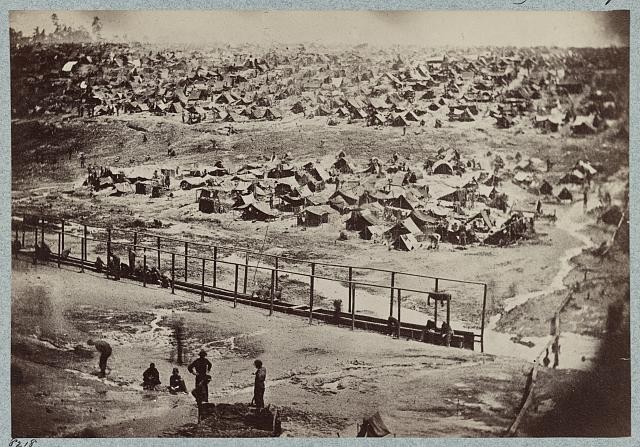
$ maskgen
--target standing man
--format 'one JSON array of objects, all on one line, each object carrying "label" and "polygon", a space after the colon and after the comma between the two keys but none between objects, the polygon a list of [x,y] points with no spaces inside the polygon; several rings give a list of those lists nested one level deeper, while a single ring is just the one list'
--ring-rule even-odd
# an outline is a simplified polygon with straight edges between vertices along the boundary
[{"label": "standing man", "polygon": [[255,377],[254,392],[254,396],[253,401],[255,405],[258,410],[264,408],[264,397],[265,387],[266,373],[266,369],[263,365],[261,360],[258,359],[254,361],[254,365],[256,368]]},{"label": "standing man", "polygon": [[85,166],[85,153],[83,152],[81,152],[79,158],[80,158],[80,162],[81,168],[84,168]]},{"label": "standing man", "polygon": [[195,375],[195,382],[196,390],[199,390],[201,394],[200,398],[196,397],[201,402],[208,402],[208,374],[212,367],[211,362],[206,358],[207,354],[205,350],[201,350],[199,354],[199,358],[193,361],[187,368],[190,373]]},{"label": "standing man", "polygon": [[96,350],[100,352],[100,356],[99,363],[100,373],[99,377],[106,377],[107,360],[112,355],[112,349],[110,345],[105,341],[100,340],[96,341],[90,339],[86,343],[91,346],[95,346]]}]

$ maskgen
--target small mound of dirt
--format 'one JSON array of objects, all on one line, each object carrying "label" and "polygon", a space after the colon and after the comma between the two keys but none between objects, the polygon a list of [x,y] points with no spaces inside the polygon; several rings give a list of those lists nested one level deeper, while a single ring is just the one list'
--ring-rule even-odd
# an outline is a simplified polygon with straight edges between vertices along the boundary
[{"label": "small mound of dirt", "polygon": [[217,404],[208,403],[203,405],[203,418],[199,424],[187,424],[180,428],[174,433],[165,433],[165,436],[194,437],[248,438],[275,437],[281,434],[281,422],[277,411],[269,408],[261,410],[260,414],[246,404],[239,403],[231,404]]}]

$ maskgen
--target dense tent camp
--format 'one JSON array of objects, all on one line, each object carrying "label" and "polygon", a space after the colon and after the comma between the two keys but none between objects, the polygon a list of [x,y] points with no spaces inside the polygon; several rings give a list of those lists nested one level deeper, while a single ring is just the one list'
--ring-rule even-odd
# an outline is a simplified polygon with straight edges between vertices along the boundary
[{"label": "dense tent camp", "polygon": [[[13,11],[9,15],[12,211],[11,410],[15,439],[130,435],[183,437],[388,436],[395,428],[401,436],[630,437],[630,405],[629,291],[629,119],[630,53],[628,11],[556,11],[552,14],[421,11],[282,12],[222,11]],[[388,429],[376,409],[389,409]]]}]

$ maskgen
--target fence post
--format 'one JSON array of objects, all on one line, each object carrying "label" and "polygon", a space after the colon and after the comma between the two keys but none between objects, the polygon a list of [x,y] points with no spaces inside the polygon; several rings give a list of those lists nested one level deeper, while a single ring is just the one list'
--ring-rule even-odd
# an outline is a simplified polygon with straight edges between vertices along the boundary
[{"label": "fence post", "polygon": [[186,284],[188,281],[187,277],[188,273],[188,265],[187,267],[188,261],[188,242],[185,242],[184,247],[184,280]]},{"label": "fence post", "polygon": [[171,274],[171,289],[172,287],[171,293],[174,294],[175,294],[175,253],[172,253],[172,257]]},{"label": "fence post", "polygon": [[161,271],[161,264],[160,266],[161,260],[161,251],[160,253],[161,245],[161,240],[159,236],[157,238],[157,267],[158,271]]},{"label": "fence post", "polygon": [[438,304],[439,300],[436,298],[434,301],[434,324],[436,327],[437,329],[437,324],[438,308]]},{"label": "fence post", "polygon": [[315,267],[315,263],[311,263],[310,289],[310,299],[309,320],[309,324],[312,324],[313,313],[314,291]]},{"label": "fence post", "polygon": [[213,259],[213,280],[212,284],[215,289],[217,285],[217,246],[214,246]]},{"label": "fence post", "polygon": [[201,292],[201,302],[204,302],[204,296],[205,276],[205,260],[203,257],[202,262],[202,273]]},{"label": "fence post", "polygon": [[85,243],[86,243],[84,236],[82,239],[81,237],[81,272],[84,273],[84,272],[85,260],[84,262],[85,256],[86,247]]},{"label": "fence post", "polygon": [[235,271],[234,290],[234,309],[237,305],[238,283],[239,277],[239,264],[235,264]]},{"label": "fence post", "polygon": [[483,354],[484,350],[484,339],[485,317],[486,308],[487,292],[487,284],[484,284],[483,302],[482,306],[481,327],[481,335],[480,339],[481,347],[481,351]]},{"label": "fence post", "polygon": [[348,300],[348,312],[351,313],[352,309],[352,287],[351,283],[353,278],[353,269],[350,265],[348,273],[349,276],[348,279],[349,283],[348,284],[349,289]]},{"label": "fence post", "polygon": [[84,268],[84,262],[87,261],[88,257],[87,250],[87,226],[83,224],[83,239],[84,253],[84,257],[81,263],[83,270]]},{"label": "fence post", "polygon": [[438,292],[439,290],[439,278],[435,278],[435,290],[433,291]]},{"label": "fence post", "polygon": [[249,259],[249,254],[247,251],[245,254],[245,258],[244,277],[243,290],[243,294],[246,294],[247,292],[248,269]]},{"label": "fence post", "polygon": [[398,322],[397,331],[397,338],[400,339],[401,333],[401,289],[397,289],[397,308],[398,306],[397,313],[397,318]]},{"label": "fence post", "polygon": [[21,246],[24,250],[25,246],[25,217],[23,214],[22,229],[22,233]]},{"label": "fence post", "polygon": [[58,233],[58,257],[57,261],[58,267],[59,269],[61,266],[61,242],[62,238],[61,237],[61,233]]},{"label": "fence post", "polygon": [[352,302],[351,313],[351,329],[354,330],[355,326],[355,317],[356,297],[356,289],[355,284],[350,283],[351,293]]},{"label": "fence post", "polygon": [[394,296],[395,276],[395,272],[392,272],[391,275],[390,295],[390,311],[389,316],[393,316],[394,305],[393,302]]},{"label": "fence post", "polygon": [[146,251],[146,250],[147,249],[144,249],[143,254],[143,287],[146,287],[147,273]]},{"label": "fence post", "polygon": [[38,239],[38,230],[37,223],[34,227],[34,246],[37,245]]},{"label": "fence post", "polygon": [[108,265],[111,253],[111,228],[108,228],[107,231],[107,267]]},{"label": "fence post", "polygon": [[45,238],[44,240],[45,232],[45,228],[44,217],[41,221],[41,244],[44,248]]},{"label": "fence post", "polygon": [[60,240],[61,250],[59,251],[63,252],[64,251],[65,243],[65,223],[64,219],[62,220],[61,221],[61,242]]},{"label": "fence post", "polygon": [[135,252],[137,249],[138,237],[138,233],[136,232],[134,232],[134,239],[133,246]]},{"label": "fence post", "polygon": [[275,283],[275,288],[277,291],[278,285],[278,276],[279,260],[278,256],[275,256],[275,280],[274,285]]},{"label": "fence post", "polygon": [[274,300],[275,288],[275,270],[271,269],[271,278],[270,299],[270,308],[269,315],[271,316],[273,313]]}]

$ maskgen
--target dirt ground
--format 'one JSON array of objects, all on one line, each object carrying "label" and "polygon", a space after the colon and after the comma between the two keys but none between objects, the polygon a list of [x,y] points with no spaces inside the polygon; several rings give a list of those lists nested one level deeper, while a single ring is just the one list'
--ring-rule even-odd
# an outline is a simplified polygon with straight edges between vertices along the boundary
[{"label": "dirt ground", "polygon": [[[108,224],[130,228],[159,219],[163,226],[156,233],[209,243],[250,248],[268,253],[486,282],[489,290],[487,320],[497,317],[490,335],[497,342],[486,350],[520,358],[510,358],[435,347],[332,326],[309,325],[301,319],[282,316],[266,317],[263,311],[250,308],[232,309],[225,303],[194,304],[192,296],[172,296],[165,291],[125,282],[87,281],[87,274],[14,262],[12,286],[12,360],[24,374],[24,382],[12,388],[14,435],[70,436],[91,433],[97,436],[171,436],[196,418],[192,397],[143,392],[138,384],[149,361],[156,361],[165,382],[176,358],[167,326],[178,316],[188,322],[190,358],[205,345],[215,366],[211,395],[223,402],[248,402],[251,398],[251,362],[256,356],[264,359],[269,373],[267,401],[283,409],[286,436],[355,436],[357,420],[378,408],[390,429],[399,436],[499,436],[514,416],[529,366],[548,332],[548,320],[569,291],[575,296],[563,317],[563,329],[577,346],[588,336],[597,351],[609,305],[625,294],[616,284],[628,279],[628,248],[603,262],[582,249],[610,239],[613,229],[598,223],[595,199],[585,215],[581,205],[545,205],[545,213],[557,212],[558,222],[536,222],[537,238],[508,248],[473,246],[461,251],[445,243],[438,252],[421,249],[405,253],[356,239],[337,241],[342,222],[303,231],[290,219],[271,224],[240,221],[233,213],[206,216],[197,212],[194,191],[177,191],[173,197],[92,197],[75,189],[84,173],[76,159],[67,160],[67,144],[77,144],[88,156],[88,163],[120,167],[151,163],[223,162],[236,165],[275,153],[291,152],[296,160],[318,160],[343,150],[360,163],[374,155],[386,160],[395,151],[416,161],[442,147],[455,148],[465,157],[499,154],[513,166],[515,153],[554,160],[554,168],[546,177],[552,184],[580,158],[603,166],[599,184],[612,190],[617,201],[628,178],[628,142],[615,138],[611,130],[585,139],[539,133],[523,124],[509,130],[496,130],[489,119],[437,129],[409,129],[406,136],[394,128],[375,129],[356,125],[326,126],[324,120],[287,120],[276,127],[269,123],[238,124],[238,135],[217,135],[218,124],[205,123],[189,126],[165,117],[120,116],[91,119],[44,118],[62,124],[54,151],[56,164],[41,163],[36,156],[46,142],[35,121],[12,121],[12,212],[39,212],[98,225]],[[95,331],[115,345],[108,381],[94,377],[96,359],[72,347],[85,341]],[[452,318],[468,327],[479,328],[482,296],[475,290],[453,289]],[[545,394],[553,397],[556,387],[565,387],[583,373],[546,371]],[[502,188],[522,208],[531,209],[537,197],[506,180]],[[289,301],[305,303],[304,287],[285,277]],[[403,301],[407,309],[426,311],[423,297],[408,294]],[[343,290],[317,288],[325,307]],[[370,272],[357,278],[385,283],[390,279],[383,274]],[[430,289],[432,285],[406,279],[397,286]],[[126,124],[147,128],[148,143],[141,144],[142,134]],[[166,147],[177,148],[178,158],[166,158]],[[213,139],[222,150],[209,149]],[[535,293],[535,299],[519,300]]]},{"label": "dirt ground", "polygon": [[[22,372],[22,380],[12,386],[13,436],[141,436],[170,435],[197,418],[192,396],[141,390],[141,374],[150,361],[156,363],[164,383],[176,361],[169,320],[181,317],[188,328],[187,359],[193,359],[200,348],[206,348],[214,365],[210,393],[212,402],[250,402],[253,358],[263,358],[268,374],[266,401],[282,410],[284,436],[356,436],[356,421],[379,409],[390,429],[398,436],[476,436],[499,435],[509,424],[524,385],[527,362],[456,349],[449,349],[321,324],[309,325],[305,319],[279,315],[269,316],[263,311],[216,301],[200,305],[193,296],[172,295],[166,289],[148,288],[124,280],[116,282],[56,266],[34,266],[20,259],[13,264],[12,364]],[[97,357],[87,358],[87,338],[103,337],[113,345],[114,354],[109,361],[110,373],[105,380],[95,377]],[[182,376],[189,375],[183,365]],[[193,379],[186,377],[190,389]]]}]

